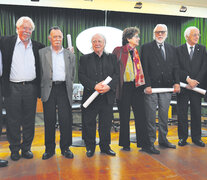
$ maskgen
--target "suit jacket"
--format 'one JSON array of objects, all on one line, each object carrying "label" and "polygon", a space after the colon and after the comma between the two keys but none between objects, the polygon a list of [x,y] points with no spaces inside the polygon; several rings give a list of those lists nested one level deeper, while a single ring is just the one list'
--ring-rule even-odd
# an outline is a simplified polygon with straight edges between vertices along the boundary
[{"label": "suit jacket", "polygon": [[157,88],[171,87],[175,84],[179,83],[179,75],[178,66],[175,47],[169,44],[165,43],[164,43],[166,58],[166,60],[164,60],[158,47],[156,41],[152,41],[152,42],[145,44],[141,47],[141,59],[144,71],[146,85],[144,86],[148,87]]},{"label": "suit jacket", "polygon": [[[11,67],[12,60],[13,54],[14,49],[17,38],[17,36],[11,36],[7,37],[3,37],[2,40],[3,44],[2,48],[3,66],[3,73],[2,77],[3,83],[3,96],[7,97],[8,96],[10,95],[9,82]],[[39,52],[38,54],[39,49],[43,48],[44,46],[44,45],[36,41],[32,40],[32,47],[35,59],[35,63],[36,75],[35,83],[38,88],[38,92],[37,96],[40,97],[40,77],[39,58]]]},{"label": "suit jacket", "polygon": [[186,83],[187,83],[186,80],[187,76],[200,82],[199,86],[202,86],[202,84],[204,80],[205,73],[207,72],[207,66],[206,68],[207,62],[206,64],[207,58],[206,49],[204,46],[197,44],[195,46],[194,53],[191,61],[190,58],[186,44],[184,44],[176,48],[179,65],[179,69],[180,81]]},{"label": "suit jacket", "polygon": [[[97,83],[99,83],[97,77],[97,71],[95,61],[95,57],[94,53],[92,53],[80,57],[79,74],[79,79],[81,83],[84,87],[83,98],[82,102],[84,103],[93,92],[95,91],[94,88]],[[116,86],[118,82],[119,78],[119,68],[117,62],[116,56],[112,54],[109,54],[103,53],[103,78],[106,79],[109,75],[112,79],[112,81],[107,85],[109,85],[111,89],[106,93],[108,105],[114,103],[115,98],[115,94]]]},{"label": "suit jacket", "polygon": [[[52,87],[53,68],[52,61],[52,52],[51,47],[46,47],[40,50],[39,51],[40,59],[41,79],[41,100],[45,103],[48,99],[49,98]],[[71,52],[68,50],[64,49],[63,51],[64,55],[65,69],[65,77],[67,93],[70,104],[72,107],[72,99],[73,87],[73,83],[75,76],[75,55]]]}]

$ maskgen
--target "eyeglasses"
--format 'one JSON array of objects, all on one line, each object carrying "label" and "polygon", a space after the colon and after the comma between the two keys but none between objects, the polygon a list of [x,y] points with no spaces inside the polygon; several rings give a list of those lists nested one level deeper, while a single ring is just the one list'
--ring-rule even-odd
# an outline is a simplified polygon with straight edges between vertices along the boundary
[{"label": "eyeglasses", "polygon": [[202,35],[198,34],[192,34],[193,37],[197,37],[196,36],[200,37]]},{"label": "eyeglasses", "polygon": [[139,37],[140,36],[136,35],[132,37],[139,38]]},{"label": "eyeglasses", "polygon": [[159,33],[164,34],[167,32],[165,31],[155,31],[156,34],[161,34]]}]

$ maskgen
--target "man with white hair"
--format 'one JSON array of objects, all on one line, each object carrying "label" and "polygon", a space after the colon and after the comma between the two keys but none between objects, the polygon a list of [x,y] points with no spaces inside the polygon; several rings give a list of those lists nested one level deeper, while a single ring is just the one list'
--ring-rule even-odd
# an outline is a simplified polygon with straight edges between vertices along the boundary
[{"label": "man with white hair", "polygon": [[[86,108],[82,107],[82,124],[83,138],[85,142],[87,151],[87,157],[91,157],[94,155],[96,143],[95,139],[96,137],[96,119],[97,115],[99,116],[98,120],[99,124],[99,134],[100,140],[99,144],[101,152],[115,157],[116,153],[109,147],[111,141],[110,134],[113,112],[113,106],[115,98],[115,89],[119,79],[119,65],[118,67],[116,56],[112,54],[108,54],[104,52],[106,42],[105,37],[101,34],[96,34],[91,38],[92,47],[94,52],[80,57],[79,76],[80,81],[84,87],[83,98],[82,102],[84,103],[93,93],[95,91],[97,91],[101,94]],[[112,77],[112,81],[107,85],[102,84],[104,79],[108,76]]]},{"label": "man with white hair", "polygon": [[[24,17],[19,18],[16,24],[16,28],[17,36],[12,36],[3,38],[3,42],[4,46],[2,47],[3,67],[3,96],[5,97],[5,101],[7,114],[7,135],[10,146],[9,146],[11,153],[11,159],[15,161],[19,160],[20,156],[19,152],[21,148],[21,154],[23,158],[29,159],[33,158],[33,154],[31,151],[31,146],[34,136],[35,117],[37,97],[40,97],[40,80],[39,57],[38,50],[44,47],[44,45],[38,42],[31,40],[31,35],[35,28],[33,21],[28,17],[22,16]],[[21,126],[22,130],[23,138],[21,138]]]},{"label": "man with white hair", "polygon": [[159,128],[158,127],[159,134],[158,139],[159,145],[165,148],[176,148],[176,146],[170,143],[167,138],[168,128],[168,111],[171,99],[172,93],[152,93],[152,88],[174,88],[174,92],[180,92],[179,80],[178,67],[175,48],[171,45],[165,42],[167,35],[167,26],[163,24],[158,24],[154,29],[154,41],[144,44],[141,49],[141,60],[143,64],[145,77],[146,86],[145,91],[145,100],[147,123],[149,136],[152,148],[155,149],[154,144],[156,140],[156,111],[158,106],[158,110]]},{"label": "man with white hair", "polygon": [[206,48],[203,46],[198,44],[200,33],[199,28],[192,26],[186,29],[184,33],[185,39],[186,39],[186,43],[182,45],[177,48],[177,53],[179,65],[179,71],[180,81],[188,84],[187,89],[183,88],[181,89],[181,93],[177,95],[177,102],[178,124],[178,134],[179,140],[178,145],[183,146],[187,144],[186,139],[187,141],[188,135],[188,102],[190,101],[191,125],[191,134],[192,142],[198,146],[205,147],[204,143],[201,139],[201,94],[191,90],[196,87],[202,87],[202,85],[206,71],[206,63],[207,59]]}]

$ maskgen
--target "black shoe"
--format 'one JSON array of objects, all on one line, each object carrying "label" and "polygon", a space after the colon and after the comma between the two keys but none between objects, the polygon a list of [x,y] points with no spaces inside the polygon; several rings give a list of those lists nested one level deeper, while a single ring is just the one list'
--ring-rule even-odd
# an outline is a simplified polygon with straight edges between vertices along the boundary
[{"label": "black shoe", "polygon": [[176,145],[171,144],[170,142],[165,142],[167,143],[159,143],[159,146],[167,148],[171,148],[176,149]]},{"label": "black shoe", "polygon": [[72,152],[71,153],[70,149],[68,149],[62,152],[60,153],[67,158],[71,159],[75,157],[74,156]]},{"label": "black shoe", "polygon": [[20,158],[19,152],[11,152],[11,157],[10,155],[11,160],[16,161],[18,161]]},{"label": "black shoe", "polygon": [[33,158],[33,154],[30,150],[28,151],[22,151],[22,157],[28,159],[32,159]]},{"label": "black shoe", "polygon": [[4,160],[0,160],[0,167],[4,167],[8,165],[8,161]]},{"label": "black shoe", "polygon": [[130,151],[130,147],[129,146],[125,146],[121,149],[124,151]]},{"label": "black shoe", "polygon": [[192,142],[198,146],[203,147],[205,147],[205,143],[201,140],[192,140]]},{"label": "black shoe", "polygon": [[55,153],[53,152],[45,152],[42,157],[42,160],[46,160],[52,157]]},{"label": "black shoe", "polygon": [[92,157],[94,155],[94,151],[93,151],[89,149],[89,151],[88,149],[86,153],[87,157]]},{"label": "black shoe", "polygon": [[180,139],[178,143],[179,146],[185,146],[187,144],[186,140],[182,139]]},{"label": "black shoe", "polygon": [[107,150],[101,150],[101,154],[102,153],[112,156],[116,156],[116,154],[113,150],[109,149],[105,149]]},{"label": "black shoe", "polygon": [[160,154],[160,151],[155,148],[154,145],[152,146],[146,147],[142,147],[141,151],[143,151],[149,154]]}]

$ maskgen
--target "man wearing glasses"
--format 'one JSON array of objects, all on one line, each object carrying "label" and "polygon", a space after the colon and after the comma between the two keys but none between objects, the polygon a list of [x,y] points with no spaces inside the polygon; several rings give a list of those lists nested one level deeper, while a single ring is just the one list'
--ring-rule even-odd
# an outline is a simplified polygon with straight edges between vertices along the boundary
[{"label": "man wearing glasses", "polygon": [[206,63],[207,59],[206,48],[203,46],[198,44],[199,39],[200,35],[199,28],[192,26],[186,29],[184,33],[185,39],[186,39],[186,43],[182,45],[177,48],[177,54],[178,56],[180,81],[188,84],[187,89],[182,88],[181,93],[177,95],[177,102],[178,124],[178,134],[179,140],[178,145],[183,146],[187,144],[186,139],[187,141],[188,135],[188,103],[190,100],[191,124],[191,134],[192,142],[196,145],[201,147],[205,147],[204,143],[201,139],[201,94],[191,90],[195,87],[202,87],[202,85],[206,71]]},{"label": "man wearing glasses", "polygon": [[167,138],[168,128],[168,111],[171,99],[172,93],[152,93],[152,88],[174,88],[174,92],[179,92],[180,90],[179,82],[178,65],[176,55],[176,51],[173,46],[166,43],[165,40],[167,37],[167,26],[164,24],[159,24],[154,28],[153,35],[154,41],[144,44],[141,49],[141,59],[143,63],[146,84],[145,93],[145,105],[146,109],[147,125],[151,144],[153,147],[156,140],[156,111],[158,106],[159,129],[158,127],[159,133],[158,139],[159,145],[165,148],[176,148],[176,146],[170,143]]}]

